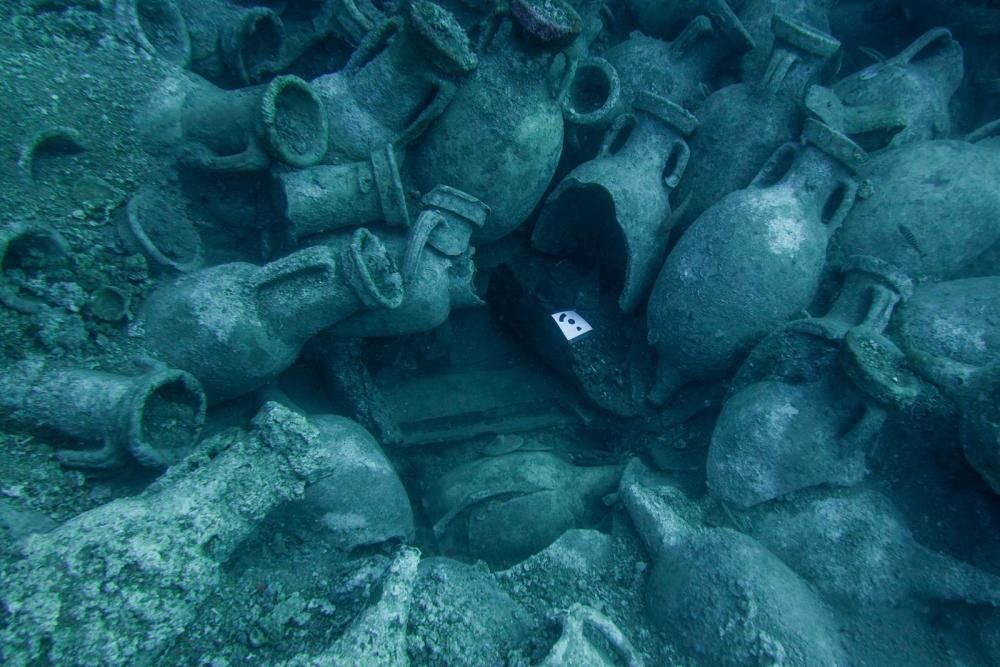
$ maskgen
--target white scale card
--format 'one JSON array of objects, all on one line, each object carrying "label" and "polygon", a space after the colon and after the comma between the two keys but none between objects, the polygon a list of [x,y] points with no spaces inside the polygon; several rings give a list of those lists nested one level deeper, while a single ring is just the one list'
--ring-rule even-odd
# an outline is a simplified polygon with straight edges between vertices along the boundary
[{"label": "white scale card", "polygon": [[559,311],[550,315],[551,316],[563,334],[567,341],[571,341],[589,332],[593,329],[589,323],[575,311]]}]

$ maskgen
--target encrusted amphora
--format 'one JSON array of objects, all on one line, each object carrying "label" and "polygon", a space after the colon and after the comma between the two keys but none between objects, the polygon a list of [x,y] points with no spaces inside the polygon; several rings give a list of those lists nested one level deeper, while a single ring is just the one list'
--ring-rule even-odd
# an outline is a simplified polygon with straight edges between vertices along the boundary
[{"label": "encrusted amphora", "polygon": [[293,363],[308,338],[365,308],[395,308],[403,301],[402,279],[383,242],[365,228],[359,228],[335,245],[313,246],[293,253],[262,267],[242,262],[229,263],[190,273],[151,294],[143,305],[139,319],[148,351],[199,378],[211,403],[233,398],[266,384]]},{"label": "encrusted amphora", "polygon": [[448,12],[425,0],[417,0],[408,5],[403,15],[386,19],[364,38],[342,70],[313,79],[311,85],[326,108],[330,130],[330,161],[341,159],[363,160],[374,150],[386,145],[407,143],[419,135],[448,107],[457,90],[457,80],[477,66],[477,59],[465,32]]},{"label": "encrusted amphora", "polygon": [[487,224],[473,234],[472,243],[476,245],[495,240],[518,228],[541,199],[555,172],[562,151],[564,131],[563,109],[559,100],[560,83],[549,78],[555,56],[569,46],[582,27],[580,16],[563,0],[513,0],[508,16],[503,17],[479,53],[479,66],[458,89],[449,107],[409,150],[406,169],[417,188],[428,190],[442,183],[474,195],[494,210]]},{"label": "encrusted amphora", "polygon": [[723,196],[747,186],[765,162],[782,144],[793,141],[801,132],[805,117],[801,107],[801,100],[807,86],[822,78],[841,43],[833,37],[797,20],[776,14],[771,23],[773,50],[766,69],[757,80],[738,83],[724,87],[711,94],[696,111],[699,127],[690,139],[691,159],[685,176],[671,197],[681,214],[674,230],[682,232],[703,212]]},{"label": "encrusted amphora", "polygon": [[748,187],[726,195],[695,221],[667,257],[656,281],[647,306],[648,340],[658,348],[659,364],[656,383],[648,398],[655,403],[662,403],[682,385],[693,380],[710,381],[724,376],[759,340],[807,307],[816,293],[824,264],[828,240],[853,207],[859,185],[852,174],[852,166],[864,159],[864,152],[844,135],[811,119],[805,123],[802,145],[788,144],[778,150]]},{"label": "encrusted amphora", "polygon": [[912,281],[892,267],[871,257],[855,257],[843,278],[839,295],[824,317],[797,319],[774,332],[755,347],[734,379],[712,435],[706,467],[707,483],[712,496],[742,509],[778,498],[798,490],[821,485],[848,486],[859,483],[867,473],[867,456],[876,441],[887,415],[882,406],[853,384],[838,362],[845,335],[855,329],[879,333],[887,326],[897,304],[912,293]]},{"label": "encrusted amphora", "polygon": [[564,178],[546,201],[532,235],[532,245],[543,252],[561,256],[594,257],[610,271],[621,288],[619,304],[624,312],[632,313],[644,305],[653,281],[662,263],[669,237],[671,218],[669,194],[683,176],[690,154],[685,138],[695,127],[696,119],[677,104],[653,94],[643,93],[636,97],[631,114],[619,116],[606,135],[597,157],[578,166]]},{"label": "encrusted amphora", "polygon": [[880,152],[859,169],[859,176],[869,181],[871,186],[847,217],[832,242],[830,260],[837,266],[847,257],[860,254],[874,256],[894,265],[916,280],[938,280],[956,277],[962,269],[1000,239],[1000,190],[995,186],[1000,180],[1000,138],[994,136],[1000,128],[1000,123],[994,123],[969,136],[969,140],[935,140],[916,142]]}]

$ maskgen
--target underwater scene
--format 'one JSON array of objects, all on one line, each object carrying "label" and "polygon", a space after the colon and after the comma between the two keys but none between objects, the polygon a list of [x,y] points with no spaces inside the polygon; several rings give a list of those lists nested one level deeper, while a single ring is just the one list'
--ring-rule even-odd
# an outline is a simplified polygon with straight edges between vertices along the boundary
[{"label": "underwater scene", "polygon": [[0,665],[645,667],[975,667],[1000,665],[1000,0],[3,0],[0,12]]}]

